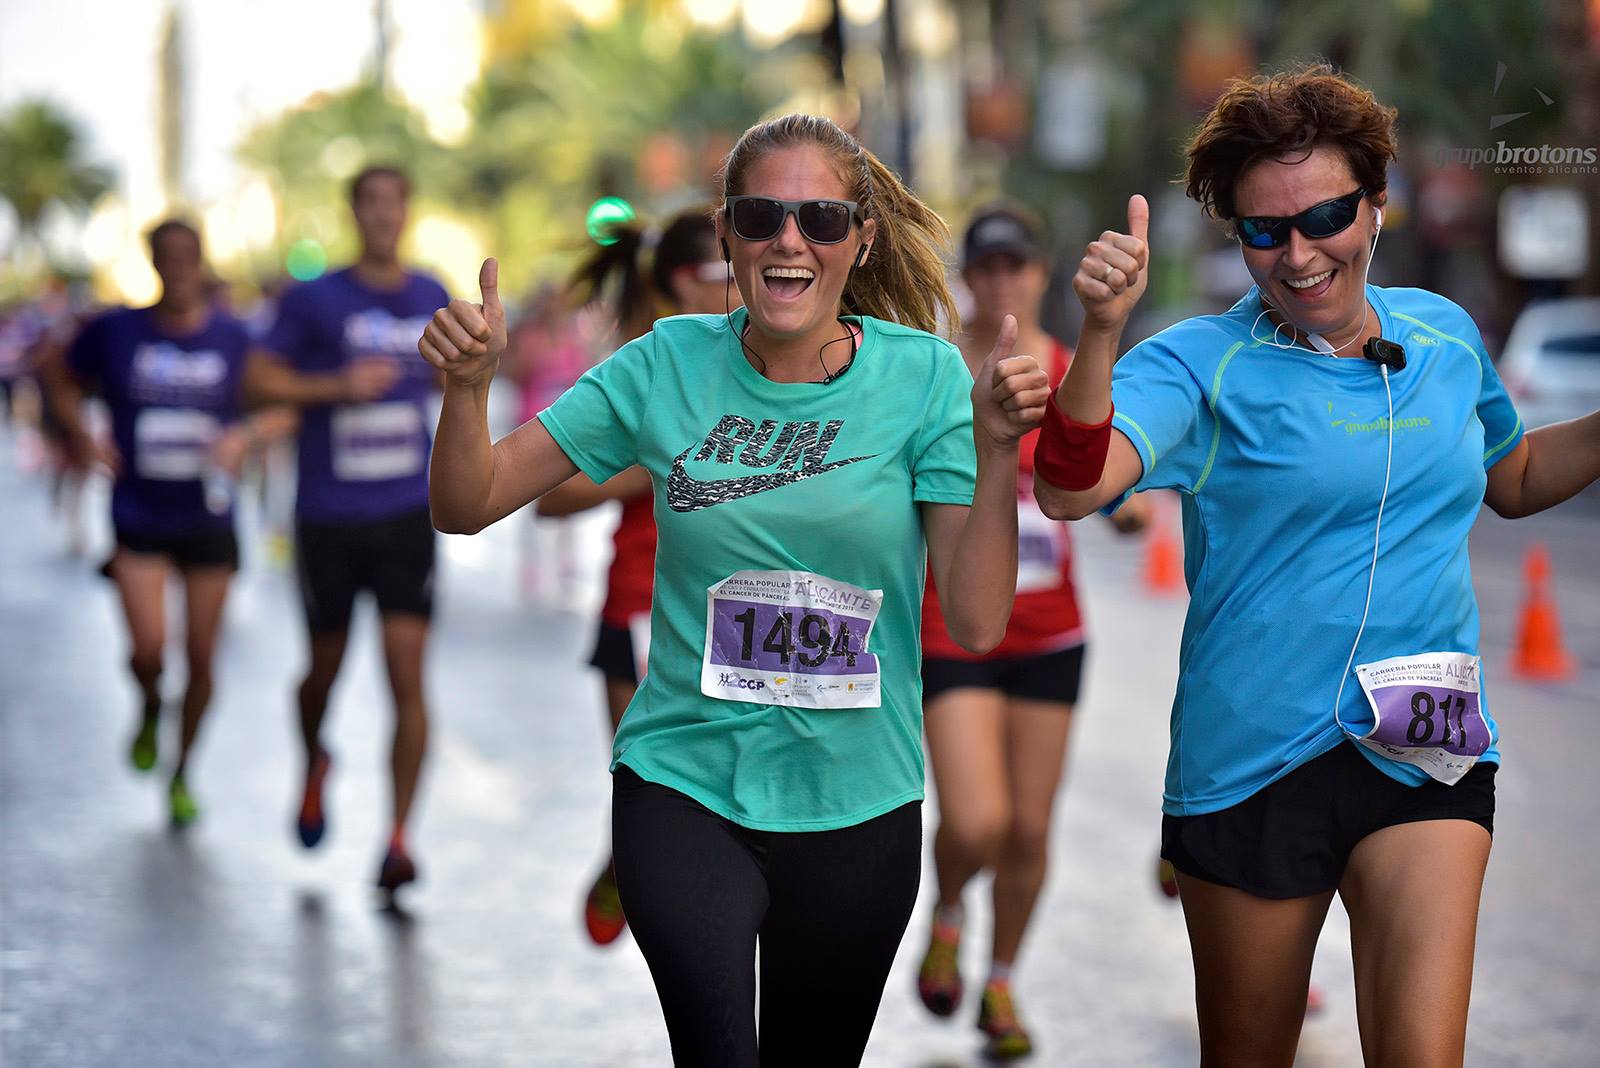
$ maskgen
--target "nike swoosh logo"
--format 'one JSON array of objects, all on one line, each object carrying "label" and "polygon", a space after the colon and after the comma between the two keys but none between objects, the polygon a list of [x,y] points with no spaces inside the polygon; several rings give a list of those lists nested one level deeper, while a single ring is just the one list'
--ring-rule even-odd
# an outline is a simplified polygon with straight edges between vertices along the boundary
[{"label": "nike swoosh logo", "polygon": [[675,458],[667,482],[667,496],[669,507],[675,512],[689,512],[740,499],[795,483],[865,460],[873,458],[875,454],[826,463],[816,467],[723,479],[698,480],[688,475],[684,468],[685,460],[699,446],[691,446]]}]

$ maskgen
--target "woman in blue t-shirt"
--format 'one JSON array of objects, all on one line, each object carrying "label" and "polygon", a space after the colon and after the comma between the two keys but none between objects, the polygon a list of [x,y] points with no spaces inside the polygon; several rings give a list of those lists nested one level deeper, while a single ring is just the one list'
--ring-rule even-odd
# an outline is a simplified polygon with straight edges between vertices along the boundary
[{"label": "woman in blue t-shirt", "polygon": [[[1014,320],[974,380],[956,347],[928,332],[954,315],[940,254],[947,228],[862,146],[829,120],[794,114],[747,130],[725,162],[717,233],[746,307],[723,315],[670,317],[596,367],[538,418],[491,445],[485,409],[488,383],[506,340],[493,260],[484,265],[481,305],[458,300],[437,314],[418,347],[448,378],[430,478],[433,517],[442,530],[476,532],[580,471],[598,483],[637,463],[651,474],[659,532],[648,669],[614,740],[613,842],[621,902],[657,985],[676,1061],[684,1065],[858,1064],[915,897],[920,865],[922,774],[918,629],[925,560],[931,560],[952,637],[978,652],[1001,640],[1015,588],[1017,442],[1042,417],[1049,384],[1033,357],[1010,355]],[[761,988],[758,1049],[755,956],[759,937]]]},{"label": "woman in blue t-shirt", "polygon": [[1564,501],[1600,476],[1600,414],[1525,434],[1469,315],[1431,292],[1366,284],[1382,224],[1397,112],[1325,65],[1231,83],[1188,145],[1187,191],[1212,215],[1228,222],[1255,285],[1227,314],[1186,319],[1114,359],[1120,334],[1146,283],[1148,209],[1141,196],[1130,201],[1128,234],[1108,232],[1089,246],[1073,283],[1087,313],[1075,360],[1046,417],[1035,491],[1048,514],[1076,518],[1149,487],[1182,493],[1190,605],[1181,648],[1164,807],[1163,856],[1175,867],[1193,950],[1204,1062],[1290,1065],[1295,1055],[1314,949],[1334,892],[1349,912],[1362,1052],[1370,1065],[1462,1063],[1478,907],[1493,825],[1497,730],[1479,681],[1478,621],[1466,540],[1483,502],[1505,517],[1525,516]]}]

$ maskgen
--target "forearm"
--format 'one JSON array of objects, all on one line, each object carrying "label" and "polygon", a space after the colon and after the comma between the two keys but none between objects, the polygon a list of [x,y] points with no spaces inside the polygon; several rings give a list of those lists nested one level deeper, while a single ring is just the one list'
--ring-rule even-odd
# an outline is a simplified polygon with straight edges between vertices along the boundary
[{"label": "forearm", "polygon": [[257,354],[252,356],[247,366],[245,388],[246,399],[252,406],[289,405],[297,407],[310,407],[337,404],[347,399],[349,390],[347,378],[339,372],[299,372],[273,356]]},{"label": "forearm", "polygon": [[1527,454],[1520,484],[1520,491],[1502,514],[1517,516],[1531,515],[1566,501],[1600,479],[1600,411],[1580,418],[1535,429],[1526,434]]},{"label": "forearm", "polygon": [[430,465],[429,492],[430,508],[435,528],[448,533],[475,533],[491,522],[488,515],[494,484],[495,461],[488,420],[489,382],[463,386],[449,380],[445,387]]},{"label": "forearm", "polygon": [[976,484],[972,506],[963,525],[947,573],[940,587],[942,607],[952,639],[976,654],[989,651],[1003,639],[1013,604],[1017,578],[1018,529],[1017,524],[1017,487],[1018,455],[1016,446],[1002,447],[985,440],[979,431]]},{"label": "forearm", "polygon": [[1123,328],[1108,329],[1085,323],[1067,373],[1055,394],[1055,403],[1066,416],[1076,422],[1088,425],[1103,423],[1112,413],[1112,377]]}]

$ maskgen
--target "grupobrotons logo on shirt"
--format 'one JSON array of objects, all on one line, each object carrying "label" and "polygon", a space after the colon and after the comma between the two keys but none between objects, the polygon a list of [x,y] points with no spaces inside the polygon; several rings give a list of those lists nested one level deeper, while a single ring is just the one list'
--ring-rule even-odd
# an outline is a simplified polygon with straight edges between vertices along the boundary
[{"label": "grupobrotons logo on shirt", "polygon": [[[698,446],[691,445],[674,459],[667,482],[668,507],[677,512],[691,512],[790,485],[873,457],[876,453],[828,462],[827,453],[845,424],[843,420],[829,420],[825,425],[815,420],[788,421],[781,424],[768,418],[759,423],[731,413],[723,416]],[[774,469],[767,473],[716,479],[698,479],[688,474],[684,466],[692,455],[695,462],[737,463],[749,468]]]}]

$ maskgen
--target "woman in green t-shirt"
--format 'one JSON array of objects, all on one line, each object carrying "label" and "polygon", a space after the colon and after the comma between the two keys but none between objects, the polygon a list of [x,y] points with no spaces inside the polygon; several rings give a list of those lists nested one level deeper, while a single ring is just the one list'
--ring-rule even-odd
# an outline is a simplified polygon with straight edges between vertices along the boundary
[{"label": "woman in green t-shirt", "polygon": [[[621,901],[655,980],[678,1064],[858,1064],[918,887],[923,786],[918,631],[925,566],[931,563],[951,637],[976,652],[992,648],[1004,634],[1016,582],[1018,440],[1041,420],[1049,386],[1035,359],[1009,353],[1017,332],[1011,320],[974,381],[957,348],[932,334],[940,314],[956,326],[941,255],[948,229],[855,139],[825,118],[791,115],[749,129],[726,159],[716,227],[746,308],[723,315],[670,317],[596,367],[536,419],[491,445],[486,414],[487,387],[506,343],[494,260],[484,263],[481,304],[457,300],[436,314],[418,349],[449,376],[432,461],[431,506],[440,530],[475,533],[580,472],[599,483],[636,463],[651,474],[659,533],[648,670],[618,729],[614,750],[614,848]],[[758,1047],[754,959],[759,938],[762,978]]]}]

